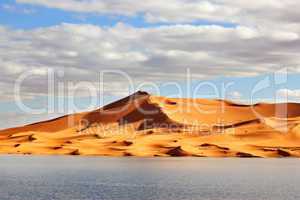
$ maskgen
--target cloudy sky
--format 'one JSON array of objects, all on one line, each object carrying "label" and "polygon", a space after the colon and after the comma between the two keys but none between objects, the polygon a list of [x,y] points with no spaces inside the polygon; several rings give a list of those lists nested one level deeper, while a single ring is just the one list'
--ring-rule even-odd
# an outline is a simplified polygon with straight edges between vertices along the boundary
[{"label": "cloudy sky", "polygon": [[[95,107],[114,100],[138,89],[144,89],[155,94],[189,97],[224,98],[248,102],[254,92],[255,101],[274,101],[274,97],[280,100],[300,101],[299,73],[300,69],[300,16],[299,12],[300,2],[293,0],[262,0],[258,1],[238,0],[167,0],[161,1],[141,0],[0,0],[0,128],[23,124]],[[53,81],[53,88],[49,88],[49,76]],[[38,111],[34,113],[29,109],[24,109],[24,105]],[[93,99],[95,95],[102,98]],[[224,84],[227,89],[222,91]]]}]

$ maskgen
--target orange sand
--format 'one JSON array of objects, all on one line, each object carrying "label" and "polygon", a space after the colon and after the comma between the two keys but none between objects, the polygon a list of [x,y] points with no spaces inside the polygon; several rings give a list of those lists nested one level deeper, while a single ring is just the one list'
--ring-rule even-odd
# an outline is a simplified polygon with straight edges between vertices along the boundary
[{"label": "orange sand", "polygon": [[152,96],[144,92],[138,92],[130,96],[91,112],[79,113],[21,127],[8,129],[0,131],[0,154],[44,154],[67,155],[91,155],[114,156],[173,156],[228,157],[300,157],[300,104],[291,103],[281,104],[266,104],[246,105],[236,104],[232,102],[221,100],[168,98]]}]

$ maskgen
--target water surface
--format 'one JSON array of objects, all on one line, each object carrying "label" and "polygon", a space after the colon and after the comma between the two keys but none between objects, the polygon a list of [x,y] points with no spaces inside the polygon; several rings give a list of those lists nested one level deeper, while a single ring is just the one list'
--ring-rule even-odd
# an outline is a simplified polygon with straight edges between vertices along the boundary
[{"label": "water surface", "polygon": [[299,159],[252,159],[225,158],[221,159],[213,158],[146,158],[124,157],[120,158],[98,157],[54,156],[0,156],[0,200],[11,199],[15,200],[48,199],[83,199],[88,200],[97,199],[114,200],[118,199],[127,200],[181,200],[186,199],[191,200],[195,199],[208,200],[263,200],[268,199],[277,200],[300,200],[300,184]]}]

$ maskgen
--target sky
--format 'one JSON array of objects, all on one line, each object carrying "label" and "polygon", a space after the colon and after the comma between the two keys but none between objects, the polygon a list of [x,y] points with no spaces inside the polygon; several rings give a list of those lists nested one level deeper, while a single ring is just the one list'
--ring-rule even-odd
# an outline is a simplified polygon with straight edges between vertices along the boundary
[{"label": "sky", "polygon": [[70,113],[93,109],[140,90],[145,90],[153,94],[175,97],[210,98],[224,98],[239,102],[250,103],[261,101],[272,102],[280,102],[285,101],[300,102],[299,74],[300,70],[300,15],[298,11],[300,2],[293,0],[262,0],[258,1],[238,0],[167,0],[161,1],[143,0],[0,0],[0,129],[34,122]]}]

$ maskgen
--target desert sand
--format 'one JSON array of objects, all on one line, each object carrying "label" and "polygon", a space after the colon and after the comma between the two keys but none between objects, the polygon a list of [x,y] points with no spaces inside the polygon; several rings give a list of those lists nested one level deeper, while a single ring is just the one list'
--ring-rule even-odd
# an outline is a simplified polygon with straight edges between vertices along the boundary
[{"label": "desert sand", "polygon": [[146,157],[159,156],[187,156],[212,157],[300,157],[300,104],[292,103],[270,104],[263,103],[252,105],[239,104],[224,100],[176,98],[157,97],[140,91],[130,96],[91,112],[80,113],[64,116],[59,118],[20,127],[7,129],[0,131],[0,154],[28,154],[51,155],[89,155],[112,156],[142,156]]}]

